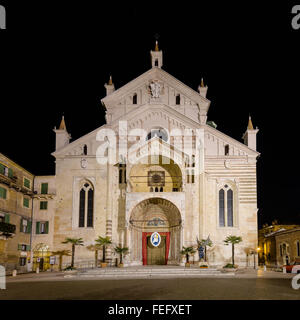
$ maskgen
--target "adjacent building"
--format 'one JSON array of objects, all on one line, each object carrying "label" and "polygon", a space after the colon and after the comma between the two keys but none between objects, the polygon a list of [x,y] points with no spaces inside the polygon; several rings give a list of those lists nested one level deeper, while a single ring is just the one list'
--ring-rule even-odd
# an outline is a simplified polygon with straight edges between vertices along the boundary
[{"label": "adjacent building", "polygon": [[265,225],[258,231],[259,251],[259,260],[260,264],[264,264],[271,267],[281,266],[285,264],[293,262],[296,258],[300,257],[300,232],[299,234],[300,226],[297,225],[278,224],[276,220],[269,226]]},{"label": "adjacent building", "polygon": [[4,155],[0,153],[0,264],[6,267],[7,272],[16,269],[25,272],[30,268],[31,260],[32,235],[33,197],[33,187],[34,175],[32,174]]}]

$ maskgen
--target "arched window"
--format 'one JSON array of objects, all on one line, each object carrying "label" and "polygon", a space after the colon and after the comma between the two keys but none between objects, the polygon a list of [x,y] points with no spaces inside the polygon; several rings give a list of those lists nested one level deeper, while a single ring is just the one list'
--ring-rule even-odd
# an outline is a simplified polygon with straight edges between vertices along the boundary
[{"label": "arched window", "polygon": [[160,192],[163,192],[163,187],[160,187]]},{"label": "arched window", "polygon": [[133,96],[133,104],[137,104],[137,95],[136,92]]},{"label": "arched window", "polygon": [[177,94],[176,97],[176,105],[180,105],[180,94]]},{"label": "arched window", "polygon": [[234,193],[232,189],[226,184],[219,190],[219,226],[222,227],[234,227]]},{"label": "arched window", "polygon": [[155,61],[155,65],[157,68],[158,64],[158,59],[156,59]]},{"label": "arched window", "polygon": [[155,192],[158,192],[158,187],[155,187]]},{"label": "arched window", "polygon": [[82,187],[79,194],[79,227],[93,227],[93,221],[94,201],[94,191],[90,183],[86,182]]},{"label": "arched window", "polygon": [[150,187],[150,192],[153,192],[153,187]]},{"label": "arched window", "polygon": [[84,145],[83,148],[83,155],[87,155],[87,145]]},{"label": "arched window", "polygon": [[225,145],[225,152],[224,150],[225,154],[225,155],[229,155],[229,145],[227,145],[229,144]]}]

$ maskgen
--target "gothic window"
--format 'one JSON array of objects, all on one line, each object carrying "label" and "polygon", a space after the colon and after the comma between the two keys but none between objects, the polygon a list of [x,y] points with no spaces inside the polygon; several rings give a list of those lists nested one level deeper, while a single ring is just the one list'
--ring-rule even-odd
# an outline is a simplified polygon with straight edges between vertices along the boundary
[{"label": "gothic window", "polygon": [[137,104],[137,95],[136,92],[133,96],[133,104]]},{"label": "gothic window", "polygon": [[222,227],[234,227],[234,194],[232,189],[226,184],[219,191],[219,226]]},{"label": "gothic window", "polygon": [[176,97],[176,105],[180,105],[180,94],[177,94]]},{"label": "gothic window", "polygon": [[93,227],[93,221],[94,201],[94,191],[90,183],[85,183],[82,187],[79,194],[79,227]]},{"label": "gothic window", "polygon": [[229,145],[225,145],[225,155],[229,155]]}]

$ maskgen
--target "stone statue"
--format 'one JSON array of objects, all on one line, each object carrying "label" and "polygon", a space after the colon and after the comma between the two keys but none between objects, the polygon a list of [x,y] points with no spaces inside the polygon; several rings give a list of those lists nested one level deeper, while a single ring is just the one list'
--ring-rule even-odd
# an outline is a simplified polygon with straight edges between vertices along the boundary
[{"label": "stone statue", "polygon": [[151,94],[153,98],[158,98],[160,97],[161,85],[157,82],[152,82],[150,85],[151,90]]}]

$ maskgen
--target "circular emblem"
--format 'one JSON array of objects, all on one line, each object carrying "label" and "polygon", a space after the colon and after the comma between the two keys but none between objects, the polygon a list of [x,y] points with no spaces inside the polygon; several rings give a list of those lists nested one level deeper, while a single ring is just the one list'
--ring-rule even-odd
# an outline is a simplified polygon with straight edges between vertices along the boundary
[{"label": "circular emblem", "polygon": [[151,244],[155,247],[159,246],[159,245],[161,241],[161,235],[160,237],[159,233],[155,232],[153,233],[152,234],[150,238]]}]

